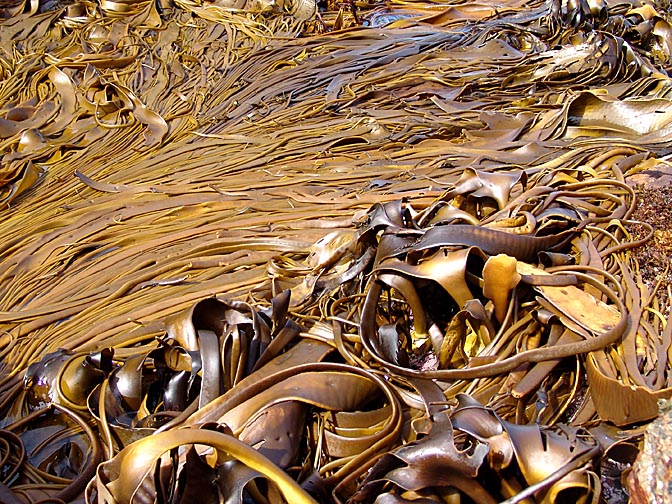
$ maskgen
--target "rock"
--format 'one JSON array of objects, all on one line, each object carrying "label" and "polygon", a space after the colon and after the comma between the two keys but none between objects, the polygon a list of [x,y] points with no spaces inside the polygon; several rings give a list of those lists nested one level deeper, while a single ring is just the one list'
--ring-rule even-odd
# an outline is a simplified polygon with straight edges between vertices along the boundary
[{"label": "rock", "polygon": [[666,162],[651,158],[639,164],[633,174],[626,176],[626,182],[632,187],[642,185],[648,188],[657,188],[672,185],[672,166]]},{"label": "rock", "polygon": [[672,503],[672,401],[663,400],[659,402],[660,416],[646,427],[642,448],[627,477],[627,485],[631,498],[632,504],[663,504]]}]

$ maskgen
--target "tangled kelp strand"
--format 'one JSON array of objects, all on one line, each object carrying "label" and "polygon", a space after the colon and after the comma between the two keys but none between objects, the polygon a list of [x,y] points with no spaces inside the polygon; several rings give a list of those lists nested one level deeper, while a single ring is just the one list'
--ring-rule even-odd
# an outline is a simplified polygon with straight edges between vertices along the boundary
[{"label": "tangled kelp strand", "polygon": [[[669,152],[669,27],[665,5],[638,2],[463,4],[318,5],[318,16],[311,1],[280,5],[142,1],[4,6],[0,38],[0,200],[3,204],[0,286],[0,407],[8,433],[1,491],[8,500],[83,499],[92,502],[204,500],[402,501],[469,497],[484,502],[597,500],[610,446],[639,434],[637,430],[605,435],[611,422],[626,428],[657,416],[657,398],[669,397],[669,325],[654,287],[643,283],[632,248],[646,243],[655,230],[633,220],[635,193],[623,181]],[[438,479],[436,466],[452,468]]]}]

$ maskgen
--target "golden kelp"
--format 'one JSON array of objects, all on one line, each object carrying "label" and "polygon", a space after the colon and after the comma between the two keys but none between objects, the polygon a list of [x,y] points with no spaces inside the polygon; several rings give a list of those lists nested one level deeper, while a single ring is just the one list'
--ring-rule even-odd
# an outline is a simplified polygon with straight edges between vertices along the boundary
[{"label": "golden kelp", "polygon": [[[645,243],[654,230],[632,218],[637,202],[627,176],[666,162],[672,143],[672,82],[667,74],[672,43],[667,6],[646,1],[608,2],[351,3],[107,0],[100,2],[6,2],[0,5],[0,356],[0,499],[4,502],[456,502],[596,502],[619,443],[636,442],[640,426],[658,416],[657,399],[672,397],[669,355],[672,326],[656,286],[643,283],[632,249]],[[626,496],[617,484],[602,496],[614,503]]]}]

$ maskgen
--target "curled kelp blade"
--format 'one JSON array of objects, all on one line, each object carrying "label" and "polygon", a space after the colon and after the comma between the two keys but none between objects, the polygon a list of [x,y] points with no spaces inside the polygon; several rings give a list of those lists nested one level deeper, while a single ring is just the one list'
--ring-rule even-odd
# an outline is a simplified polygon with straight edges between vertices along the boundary
[{"label": "curled kelp blade", "polygon": [[23,490],[19,488],[14,492],[4,485],[3,492],[9,502],[38,501],[42,499],[68,501],[77,499],[93,476],[103,455],[97,435],[87,421],[79,413],[59,404],[52,404],[28,414],[0,431],[3,447],[4,468],[11,477],[30,472],[40,477],[43,481],[56,483],[53,485],[27,485]]},{"label": "curled kelp blade", "polygon": [[453,426],[445,411],[436,415],[430,423],[427,436],[390,452],[378,461],[372,468],[360,490],[354,497],[354,502],[367,502],[391,484],[393,494],[411,491],[431,495],[444,489],[455,489],[465,493],[480,502],[496,502],[474,478],[487,452],[486,444],[477,445],[469,451],[459,449],[453,436]]},{"label": "curled kelp blade", "polygon": [[462,308],[467,301],[475,297],[468,285],[466,279],[468,266],[477,271],[479,260],[484,261],[484,254],[477,247],[469,247],[464,249],[451,251],[444,249],[436,252],[415,262],[410,260],[404,261],[394,258],[387,259],[377,264],[374,271],[382,273],[397,272],[415,279],[419,279],[436,281],[456,303],[458,308]]},{"label": "curled kelp blade", "polygon": [[320,424],[313,424],[315,440],[321,433],[323,437],[324,449],[333,457],[349,457],[357,455],[369,448],[385,437],[390,431],[395,422],[395,412],[392,404],[386,404],[378,408],[370,410],[352,411],[342,411],[334,412],[325,419],[324,429],[320,430]]},{"label": "curled kelp blade", "polygon": [[[287,316],[290,293],[286,292],[275,297],[269,308],[262,311],[255,310],[245,303],[228,303],[216,300],[205,300],[185,311],[168,318],[166,334],[147,352],[127,355],[111,372],[108,378],[96,388],[88,399],[88,406],[94,416],[110,426],[121,448],[136,437],[129,429],[146,433],[148,428],[156,428],[184,412],[204,407],[232,388],[253,370],[253,364],[258,363],[260,368],[284,349],[299,334],[300,326]],[[190,344],[189,334],[195,334],[195,350],[188,350],[178,343]],[[288,415],[291,424],[295,415]],[[302,426],[300,417],[295,423]],[[256,359],[260,354],[264,359]]]},{"label": "curled kelp blade", "polygon": [[59,404],[75,410],[81,410],[86,409],[86,401],[89,394],[107,375],[112,369],[112,361],[113,351],[109,348],[96,353],[72,352],[61,350],[48,354],[41,360],[30,365],[24,374],[23,385],[26,392],[26,401],[29,409],[35,410],[53,404]]},{"label": "curled kelp blade", "polygon": [[525,171],[513,172],[491,172],[476,170],[472,168],[466,168],[459,179],[455,182],[455,186],[451,188],[435,203],[422,212],[418,218],[419,222],[423,223],[432,219],[437,220],[436,212],[442,207],[441,202],[453,201],[453,206],[473,215],[478,214],[481,218],[485,216],[482,208],[468,201],[469,199],[478,200],[490,199],[496,201],[495,210],[501,210],[506,206],[510,198],[512,190],[519,184],[523,191],[526,187],[527,177]]},{"label": "curled kelp blade", "polygon": [[293,346],[258,370],[243,379],[240,384],[195,412],[190,412],[189,416],[181,419],[181,423],[187,421],[189,425],[196,425],[208,422],[213,422],[232,408],[252,399],[270,386],[296,374],[298,370],[310,369],[311,365],[318,365],[334,352],[334,347],[325,342],[306,339],[301,339]]},{"label": "curled kelp blade", "polygon": [[[270,387],[264,392],[226,412],[218,421],[232,427],[235,434],[240,433],[240,439],[251,444],[282,467],[295,462],[305,425],[308,421],[308,407],[314,412],[338,412],[353,414],[360,410],[366,411],[366,404],[379,397],[381,383],[371,381],[364,376],[350,375],[343,372],[334,372],[326,365],[322,371],[317,365],[314,372],[298,372],[295,378],[288,378]],[[384,410],[387,414],[375,424],[362,431],[349,432],[339,429],[335,424],[323,423],[329,417],[324,413],[323,420],[315,418],[309,427],[313,432],[311,447],[312,456],[318,460],[322,458],[342,459],[347,460],[351,457],[360,456],[378,444],[388,443],[400,434],[394,431],[400,419],[389,402]],[[296,391],[299,383],[303,383],[300,392]],[[356,387],[357,395],[352,393]]]},{"label": "curled kelp blade", "polygon": [[496,334],[491,316],[478,299],[472,299],[466,303],[464,309],[454,315],[443,334],[439,335],[430,335],[434,351],[438,356],[440,369],[455,368],[465,364],[469,358],[491,344]]},{"label": "curled kelp blade", "polygon": [[503,474],[500,491],[514,502],[520,502],[526,496],[533,497],[540,502],[551,502],[562,501],[562,493],[570,491],[584,493],[589,496],[594,492],[599,493],[599,484],[594,488],[596,477],[589,469],[591,461],[600,454],[601,448],[595,439],[586,432],[565,426],[560,426],[554,430],[541,428],[538,424],[520,425],[502,420],[491,411],[469,396],[462,394],[458,396],[459,405],[451,416],[455,428],[470,435],[487,444],[489,451],[487,460],[491,467],[499,471],[506,468],[515,460],[524,478],[524,482],[517,482]]},{"label": "curled kelp blade", "polygon": [[22,194],[34,186],[41,178],[43,172],[30,161],[23,163],[15,161],[11,163],[7,163],[6,168],[2,169],[7,173],[3,173],[3,177],[9,179],[6,185],[3,184],[2,191],[0,194],[0,204],[5,205],[9,205]]},{"label": "curled kelp blade", "polygon": [[544,494],[541,502],[553,502],[561,498],[562,492],[570,488],[585,493],[589,497],[593,492],[600,493],[599,483],[595,489],[595,477],[588,471],[584,470],[601,451],[599,444],[590,436],[577,429],[568,428],[552,430],[545,430],[536,425],[523,426],[505,422],[504,426],[511,439],[519,466],[529,487],[534,489],[536,484]]},{"label": "curled kelp blade", "polygon": [[[153,478],[153,470],[170,461],[161,458],[165,453],[181,446],[197,444],[211,447],[215,451],[208,459],[208,466],[216,468],[230,460],[237,460],[259,473],[277,488],[287,502],[310,503],[315,502],[304,490],[283,471],[246,444],[225,433],[207,429],[194,429],[189,428],[164,432],[139,440],[127,447],[110,460],[98,466],[95,483],[97,502],[113,503],[130,502],[141,489],[147,478]],[[188,459],[180,457],[178,465],[188,463]],[[203,488],[205,494],[214,489]],[[159,483],[154,480],[153,485]]]},{"label": "curled kelp blade", "polygon": [[490,411],[484,408],[482,404],[475,399],[465,394],[457,394],[458,406],[451,414],[451,420],[455,429],[475,437],[488,446],[488,462],[495,470],[500,470],[509,466],[514,458],[514,452],[511,440],[500,419]]},{"label": "curled kelp blade", "polygon": [[[325,372],[307,372],[280,382],[276,385],[267,389],[264,393],[258,394],[253,398],[229,410],[220,417],[219,422],[230,426],[235,432],[248,422],[254,422],[256,415],[269,405],[275,403],[279,400],[293,401],[298,400],[319,408],[331,410],[355,410],[371,399],[371,395],[376,389],[375,384],[358,374],[353,374],[334,372],[325,369]],[[302,381],[311,385],[304,385],[301,390],[297,390],[298,384]],[[339,388],[343,391],[337,394],[330,392]]]},{"label": "curled kelp blade", "polygon": [[[282,465],[292,461],[286,458],[295,452],[308,420],[308,408],[317,412],[324,411],[319,417],[313,417],[310,428],[314,436],[309,443],[311,455],[316,460],[342,459],[345,466],[339,469],[339,474],[356,474],[364,470],[362,464],[394,442],[400,434],[399,429],[401,420],[398,401],[392,390],[379,378],[364,371],[343,364],[315,363],[290,367],[268,376],[250,377],[249,387],[264,387],[254,395],[249,394],[242,385],[236,393],[226,394],[186,420],[188,424],[198,424],[216,417],[217,422],[230,426],[235,434],[252,443],[257,449]],[[363,416],[372,401],[380,400],[382,395],[388,404],[383,409],[385,417],[378,417],[374,424],[351,432],[339,428],[338,416],[325,424],[330,412],[354,415],[359,410]],[[277,447],[291,445],[293,449],[280,453],[276,452]],[[250,397],[241,402],[240,394]],[[375,413],[369,412],[363,417],[367,419]]]},{"label": "curled kelp blade", "polygon": [[188,373],[179,372],[175,375],[183,379],[177,384],[175,379],[164,383],[165,377],[160,359],[152,360],[150,352],[140,352],[126,357],[91,393],[87,398],[87,406],[91,415],[100,425],[109,448],[116,447],[120,449],[134,441],[151,433],[157,424],[164,422],[186,406],[189,394],[187,382],[189,377]]},{"label": "curled kelp blade", "polygon": [[163,346],[167,349],[176,346],[197,357],[195,361],[191,359],[191,372],[200,376],[202,381],[200,403],[201,407],[234,386],[254,369],[270,360],[288,344],[298,333],[301,327],[295,322],[286,318],[290,300],[290,291],[283,291],[273,298],[272,309],[266,314],[243,302],[212,299],[199,302],[182,312],[169,317],[166,323],[166,333]]}]

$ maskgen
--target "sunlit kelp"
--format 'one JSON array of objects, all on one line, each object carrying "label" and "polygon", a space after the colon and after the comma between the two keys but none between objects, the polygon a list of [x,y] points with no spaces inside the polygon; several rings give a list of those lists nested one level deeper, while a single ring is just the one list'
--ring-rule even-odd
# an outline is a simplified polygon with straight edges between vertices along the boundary
[{"label": "sunlit kelp", "polygon": [[[88,501],[147,500],[150,491],[162,502],[190,501],[196,491],[205,501],[307,499],[395,502],[413,498],[450,500],[461,492],[483,502],[530,497],[551,502],[565,491],[589,499],[599,494],[600,452],[620,437],[607,426],[646,422],[657,414],[656,399],[670,396],[668,351],[671,328],[651,286],[643,284],[629,249],[642,243],[652,230],[631,220],[636,198],[624,178],[668,154],[670,139],[669,27],[665,4],[569,2],[433,5],[426,4],[329,6],[313,19],[312,3],[235,5],[224,2],[81,2],[68,5],[5,5],[0,33],[0,198],[2,202],[0,296],[3,500],[74,499],[88,483]],[[442,479],[434,477],[435,465],[451,469]],[[545,472],[530,466],[542,459],[549,462]],[[140,464],[147,473],[125,474]]]}]

